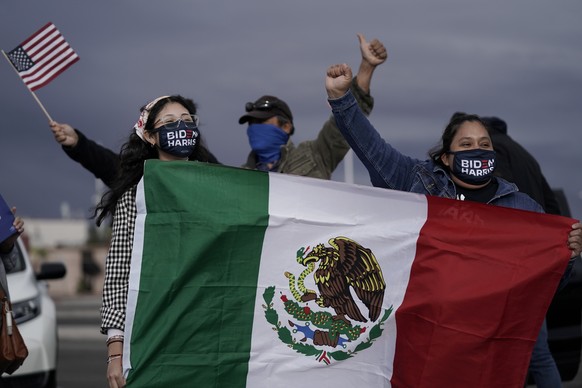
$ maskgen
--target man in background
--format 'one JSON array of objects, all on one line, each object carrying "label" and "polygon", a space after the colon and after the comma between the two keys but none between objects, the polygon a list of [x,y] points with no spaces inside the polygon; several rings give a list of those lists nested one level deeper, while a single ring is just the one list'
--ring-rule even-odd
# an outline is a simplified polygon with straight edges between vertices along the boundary
[{"label": "man in background", "polygon": [[[246,113],[238,119],[240,124],[248,123],[247,132],[251,151],[243,167],[246,168],[326,179],[330,179],[333,172],[349,150],[349,146],[337,126],[333,115],[325,122],[316,139],[302,142],[297,147],[292,143],[291,138],[295,130],[292,113],[286,102],[274,96],[265,95],[253,102],[248,102],[245,107]],[[387,55],[386,49],[378,39],[367,42],[362,34],[358,34],[361,54],[361,60],[357,76],[352,81],[350,88],[360,107],[367,116],[373,108],[373,99],[370,93],[371,78],[377,66],[385,62]]]}]

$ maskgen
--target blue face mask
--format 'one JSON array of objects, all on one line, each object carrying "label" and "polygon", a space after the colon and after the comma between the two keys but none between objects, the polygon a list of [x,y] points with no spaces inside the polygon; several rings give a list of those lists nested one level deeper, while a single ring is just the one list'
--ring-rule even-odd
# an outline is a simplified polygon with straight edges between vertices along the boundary
[{"label": "blue face mask", "polygon": [[486,183],[492,177],[495,165],[495,153],[493,150],[477,149],[473,149],[471,150],[467,150],[448,153],[454,155],[452,170],[453,174],[462,181],[468,184],[479,185]]},{"label": "blue face mask", "polygon": [[289,136],[285,131],[274,125],[268,124],[250,124],[247,129],[247,134],[251,148],[256,154],[260,163],[272,163],[278,161],[280,157],[280,147],[287,143]]},{"label": "blue face mask", "polygon": [[193,153],[198,142],[200,133],[197,127],[192,128],[188,128],[183,121],[180,121],[178,128],[174,129],[168,129],[163,126],[158,129],[159,137],[160,149],[169,154],[178,157],[187,158]]}]

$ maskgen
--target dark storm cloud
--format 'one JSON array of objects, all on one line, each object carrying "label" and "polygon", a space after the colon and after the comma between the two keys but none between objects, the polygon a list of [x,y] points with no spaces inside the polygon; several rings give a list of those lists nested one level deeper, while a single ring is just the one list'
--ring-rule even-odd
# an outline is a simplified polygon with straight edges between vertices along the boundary
[{"label": "dark storm cloud", "polygon": [[[382,1],[259,1],[187,2],[175,0],[155,2],[136,0],[88,2],[26,0],[0,5],[0,49],[10,50],[48,21],[53,21],[82,59],[37,94],[55,120],[69,123],[117,151],[137,118],[139,107],[161,94],[178,93],[192,97],[199,105],[203,134],[213,152],[226,164],[241,165],[249,149],[244,127],[237,124],[245,103],[264,94],[275,94],[288,102],[296,118],[295,142],[314,138],[330,112],[325,100],[324,73],[328,65],[344,61],[357,70],[359,55],[356,32],[381,39],[389,49],[389,59],[374,75],[372,90],[377,105],[370,118],[384,136],[402,151],[422,159],[435,143],[452,112],[459,110],[501,117],[508,121],[511,135],[536,155],[551,185],[564,188],[575,216],[582,216],[582,182],[579,171],[581,139],[579,105],[582,98],[582,53],[579,48],[582,32],[579,20],[582,2],[552,3],[525,0],[513,2],[485,1],[469,5],[461,1],[399,3]],[[0,160],[3,181],[2,194],[19,208],[21,214],[36,217],[58,217],[62,202],[69,203],[75,214],[88,215],[95,184],[90,174],[65,156],[53,139],[44,116],[18,78],[3,59],[0,68],[0,113],[3,121]],[[356,160],[356,183],[368,184],[367,174]],[[333,179],[343,180],[343,165]]]}]

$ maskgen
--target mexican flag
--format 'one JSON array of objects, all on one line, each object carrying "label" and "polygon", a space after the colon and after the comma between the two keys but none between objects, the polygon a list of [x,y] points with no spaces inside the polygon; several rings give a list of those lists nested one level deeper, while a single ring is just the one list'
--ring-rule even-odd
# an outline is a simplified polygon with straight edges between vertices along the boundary
[{"label": "mexican flag", "polygon": [[565,243],[573,220],[561,217],[330,181],[190,162],[147,161],[137,196],[138,214],[132,255],[123,361],[129,387],[272,387],[523,387],[533,345],[547,309],[571,255]]}]

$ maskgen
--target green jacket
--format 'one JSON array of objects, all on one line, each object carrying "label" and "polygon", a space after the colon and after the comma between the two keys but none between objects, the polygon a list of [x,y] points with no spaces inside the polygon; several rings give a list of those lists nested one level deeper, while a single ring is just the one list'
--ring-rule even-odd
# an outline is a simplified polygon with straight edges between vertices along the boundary
[{"label": "green jacket", "polygon": [[[273,170],[282,173],[325,179],[330,179],[333,172],[338,165],[343,159],[349,149],[349,146],[338,129],[333,114],[330,118],[325,122],[316,139],[302,142],[296,148],[290,139],[282,148],[281,146],[281,157]],[[351,86],[351,90],[363,112],[368,116],[372,110],[374,101],[372,96],[366,93],[358,86],[356,77],[353,78]],[[257,158],[254,152],[251,152],[248,157],[247,162],[241,167],[251,169],[255,169],[257,162]]]}]

